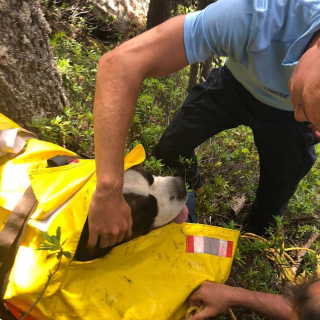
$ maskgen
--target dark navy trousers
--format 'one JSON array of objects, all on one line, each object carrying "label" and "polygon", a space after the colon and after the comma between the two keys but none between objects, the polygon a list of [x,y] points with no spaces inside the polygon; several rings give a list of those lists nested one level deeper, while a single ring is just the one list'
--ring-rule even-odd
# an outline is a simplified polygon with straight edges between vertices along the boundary
[{"label": "dark navy trousers", "polygon": [[224,130],[236,127],[240,125],[246,125],[252,129],[260,160],[260,177],[255,199],[251,209],[243,224],[243,230],[262,235],[267,227],[274,224],[274,216],[283,216],[290,198],[294,193],[301,179],[309,172],[316,160],[314,145],[317,141],[308,127],[309,122],[296,122],[293,112],[280,110],[269,106],[259,101],[235,79],[227,66],[212,70],[206,82],[195,86],[190,92],[180,110],[163,134],[155,151],[156,157],[163,160],[167,166],[177,168],[180,175],[185,178],[185,167],[178,162],[180,156],[193,160],[194,165],[186,172],[188,185],[196,189],[204,185],[197,164],[194,149],[209,138]]}]

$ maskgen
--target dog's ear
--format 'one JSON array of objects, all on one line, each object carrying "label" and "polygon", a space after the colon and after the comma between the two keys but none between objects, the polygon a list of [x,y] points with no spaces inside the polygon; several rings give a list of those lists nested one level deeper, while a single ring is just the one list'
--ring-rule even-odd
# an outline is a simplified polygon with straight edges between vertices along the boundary
[{"label": "dog's ear", "polygon": [[155,219],[158,213],[158,207],[156,198],[152,195],[146,196],[130,193],[128,194],[124,194],[124,197],[130,207],[133,221],[132,228],[132,235],[130,238],[130,240],[140,236],[146,234],[153,229]]}]

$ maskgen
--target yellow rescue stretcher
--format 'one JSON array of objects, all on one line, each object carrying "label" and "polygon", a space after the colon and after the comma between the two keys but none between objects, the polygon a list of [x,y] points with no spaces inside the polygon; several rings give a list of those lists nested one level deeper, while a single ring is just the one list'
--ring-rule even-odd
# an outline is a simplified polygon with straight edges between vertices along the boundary
[{"label": "yellow rescue stretcher", "polygon": [[[169,320],[182,319],[188,307],[186,299],[205,280],[224,283],[228,278],[237,245],[238,231],[198,224],[179,224],[171,223],[153,231],[146,235],[117,247],[106,257],[87,262],[80,262],[63,257],[60,265],[40,300],[31,313],[32,319],[51,320],[101,319],[112,320]],[[4,302],[26,313],[37,299],[47,282],[49,273],[57,269],[58,259],[54,258],[47,259],[49,252],[37,250],[41,242],[45,242],[43,231],[55,234],[57,227],[61,227],[61,238],[66,241],[63,248],[74,255],[88,212],[91,197],[96,185],[95,162],[89,159],[80,159],[78,163],[47,169],[47,160],[57,155],[76,156],[72,152],[54,144],[38,140],[34,135],[21,128],[0,113],[0,141],[2,134],[6,133],[7,139],[0,147],[0,214],[0,230],[3,229],[10,215],[30,185],[37,200],[37,205],[28,221],[9,276],[9,280],[4,293]],[[125,170],[136,164],[143,162],[145,154],[141,145],[130,152],[125,158]],[[12,141],[14,135],[19,142],[19,148],[15,148]]]}]

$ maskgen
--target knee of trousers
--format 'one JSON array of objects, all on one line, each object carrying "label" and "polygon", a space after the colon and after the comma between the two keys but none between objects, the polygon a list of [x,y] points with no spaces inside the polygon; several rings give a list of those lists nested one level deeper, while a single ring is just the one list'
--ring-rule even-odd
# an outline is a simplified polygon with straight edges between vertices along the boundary
[{"label": "knee of trousers", "polygon": [[311,146],[309,150],[306,153],[303,164],[300,171],[299,180],[300,180],[306,176],[307,174],[311,169],[315,163],[317,158],[314,146]]}]

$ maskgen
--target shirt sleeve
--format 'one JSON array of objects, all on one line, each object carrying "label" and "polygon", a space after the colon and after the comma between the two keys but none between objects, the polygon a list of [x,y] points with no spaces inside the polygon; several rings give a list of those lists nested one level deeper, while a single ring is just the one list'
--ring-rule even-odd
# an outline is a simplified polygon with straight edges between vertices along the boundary
[{"label": "shirt sleeve", "polygon": [[254,11],[253,0],[220,0],[210,5],[203,10],[187,14],[184,23],[184,44],[187,57],[189,64],[197,62],[204,61],[214,55],[225,56],[240,62],[246,59],[246,47],[250,38],[253,14]]}]

